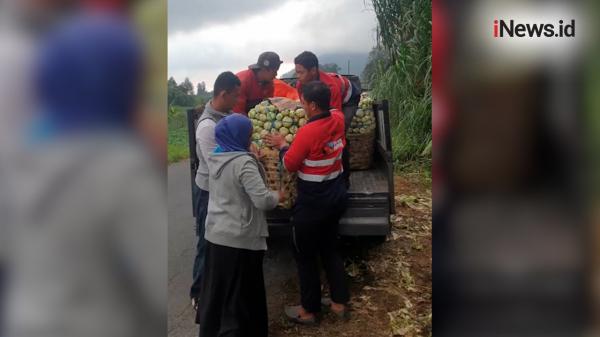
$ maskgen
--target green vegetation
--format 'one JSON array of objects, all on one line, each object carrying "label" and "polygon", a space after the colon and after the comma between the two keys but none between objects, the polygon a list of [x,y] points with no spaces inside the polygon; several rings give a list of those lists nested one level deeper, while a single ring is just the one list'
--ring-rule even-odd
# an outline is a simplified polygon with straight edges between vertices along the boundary
[{"label": "green vegetation", "polygon": [[189,157],[187,122],[187,117],[186,113],[188,109],[204,105],[211,97],[212,93],[206,91],[206,87],[204,82],[198,83],[195,91],[194,86],[187,77],[180,85],[172,77],[167,81],[168,91],[168,102],[169,106],[168,115],[168,159],[169,163],[176,162]]},{"label": "green vegetation", "polygon": [[169,108],[168,117],[168,162],[171,163],[176,162],[189,157],[188,138],[186,119],[186,111],[190,108],[177,106],[173,106]]},{"label": "green vegetation", "polygon": [[182,83],[178,84],[172,76],[167,82],[168,90],[168,102],[169,106],[192,106],[194,107],[204,103],[210,99],[211,93],[207,92],[205,82],[198,83],[196,89],[187,77]]},{"label": "green vegetation", "polygon": [[390,117],[393,140],[394,158],[398,166],[413,166],[407,162],[416,162],[430,167],[431,149],[431,116],[432,110],[431,87],[431,0],[371,0],[378,22],[378,46],[370,53],[369,62],[362,76],[367,82],[365,86],[370,88],[375,99],[388,99],[390,106]]}]

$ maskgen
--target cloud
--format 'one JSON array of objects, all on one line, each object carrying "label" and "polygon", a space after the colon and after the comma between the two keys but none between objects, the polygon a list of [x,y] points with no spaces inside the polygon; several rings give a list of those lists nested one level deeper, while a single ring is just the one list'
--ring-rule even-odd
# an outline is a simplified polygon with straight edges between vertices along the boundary
[{"label": "cloud", "polygon": [[365,9],[364,0],[288,0],[280,6],[272,8],[261,13],[247,16],[240,20],[206,25],[192,31],[176,31],[169,34],[169,75],[181,81],[187,76],[194,82],[205,81],[208,88],[212,88],[213,81],[220,72],[228,70],[236,72],[246,68],[249,64],[254,63],[261,52],[269,50],[277,52],[285,63],[280,70],[280,75],[293,67],[293,60],[296,55],[305,50],[310,50],[318,54],[368,53],[374,44],[376,21],[374,13]]},{"label": "cloud", "polygon": [[214,24],[224,24],[239,21],[253,15],[260,15],[262,12],[281,5],[286,0],[221,0],[217,1],[211,0],[168,0],[169,29],[169,33],[195,30],[199,28]]}]

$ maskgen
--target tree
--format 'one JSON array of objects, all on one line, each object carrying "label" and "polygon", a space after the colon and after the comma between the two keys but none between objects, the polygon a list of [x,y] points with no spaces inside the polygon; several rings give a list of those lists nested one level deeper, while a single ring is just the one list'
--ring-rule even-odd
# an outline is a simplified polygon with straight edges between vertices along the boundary
[{"label": "tree", "polygon": [[326,64],[320,64],[319,66],[320,70],[327,72],[340,73],[338,72],[342,69],[335,63],[328,63]]},{"label": "tree", "polygon": [[185,95],[190,96],[194,95],[194,87],[190,80],[186,77],[183,83],[181,85],[180,83],[180,88]]},{"label": "tree", "polygon": [[178,87],[177,83],[173,77],[170,77],[168,81],[168,102],[169,106],[174,100],[177,93],[177,87]]},{"label": "tree", "polygon": [[197,87],[197,91],[196,95],[199,96],[204,96],[206,93],[206,86],[204,81],[198,83]]},{"label": "tree", "polygon": [[184,82],[179,85],[172,76],[168,81],[168,104],[187,107],[191,107],[196,105],[196,96],[194,93],[194,89],[193,85],[187,77]]},{"label": "tree", "polygon": [[365,67],[361,76],[361,81],[364,85],[363,88],[369,88],[372,86],[372,82],[373,78],[376,74],[378,66],[382,61],[386,69],[389,65],[389,59],[386,55],[385,51],[380,47],[374,47],[369,54],[368,61]]}]

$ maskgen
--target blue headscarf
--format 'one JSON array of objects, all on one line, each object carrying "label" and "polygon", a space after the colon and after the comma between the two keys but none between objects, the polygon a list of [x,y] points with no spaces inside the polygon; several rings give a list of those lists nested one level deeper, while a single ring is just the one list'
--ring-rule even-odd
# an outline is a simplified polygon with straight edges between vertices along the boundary
[{"label": "blue headscarf", "polygon": [[41,104],[41,121],[45,129],[53,129],[55,133],[68,133],[101,129],[123,129],[131,126],[135,104],[139,94],[142,64],[143,60],[139,41],[126,18],[115,15],[83,15],[65,24],[52,33],[44,42],[38,56],[35,78],[37,97]]},{"label": "blue headscarf", "polygon": [[215,138],[218,145],[215,152],[235,152],[233,151],[247,152],[250,145],[250,137],[253,129],[251,121],[245,116],[240,114],[235,113],[220,120],[215,127]]}]

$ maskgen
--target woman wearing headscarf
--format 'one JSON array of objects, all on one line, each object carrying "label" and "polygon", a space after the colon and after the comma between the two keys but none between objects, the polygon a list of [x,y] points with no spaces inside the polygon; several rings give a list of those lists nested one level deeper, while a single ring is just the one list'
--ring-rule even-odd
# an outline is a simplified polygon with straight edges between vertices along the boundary
[{"label": "woman wearing headscarf", "polygon": [[203,279],[197,320],[200,324],[200,337],[217,336],[249,336],[266,337],[268,333],[267,307],[262,264],[268,233],[268,229],[264,211],[275,208],[283,197],[283,193],[269,190],[266,185],[265,172],[258,160],[249,150],[251,142],[252,124],[248,118],[239,114],[233,114],[222,119],[215,127],[215,139],[218,147],[209,157],[209,201],[205,235],[207,246],[205,265],[205,275]]}]

